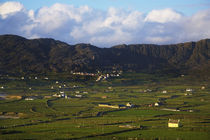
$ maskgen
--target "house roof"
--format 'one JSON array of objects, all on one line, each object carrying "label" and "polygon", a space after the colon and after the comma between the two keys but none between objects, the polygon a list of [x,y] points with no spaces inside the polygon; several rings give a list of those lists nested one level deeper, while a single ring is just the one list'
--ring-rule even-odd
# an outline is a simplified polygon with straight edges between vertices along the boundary
[{"label": "house roof", "polygon": [[168,123],[179,123],[181,121],[179,120],[169,119]]}]

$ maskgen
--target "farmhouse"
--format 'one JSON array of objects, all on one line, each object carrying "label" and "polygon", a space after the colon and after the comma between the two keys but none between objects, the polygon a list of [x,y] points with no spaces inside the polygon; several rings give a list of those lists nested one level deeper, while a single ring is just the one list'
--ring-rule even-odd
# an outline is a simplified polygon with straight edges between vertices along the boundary
[{"label": "farmhouse", "polygon": [[29,97],[25,98],[25,100],[30,101],[35,100],[33,99],[37,99],[34,97]]},{"label": "farmhouse", "polygon": [[186,93],[183,95],[187,96],[191,96],[193,94],[189,93]]},{"label": "farmhouse", "polygon": [[152,90],[151,89],[147,89],[143,91],[145,92],[143,93],[152,92]]},{"label": "farmhouse", "polygon": [[163,91],[161,92],[163,93],[167,93],[167,91],[165,90]]},{"label": "farmhouse", "polygon": [[75,97],[80,98],[82,98],[82,95],[78,94],[76,95],[75,96]]},{"label": "farmhouse", "polygon": [[64,94],[64,91],[60,91],[60,94]]},{"label": "farmhouse", "polygon": [[134,104],[133,104],[129,102],[126,104],[127,105],[125,106],[130,108],[134,107]]},{"label": "farmhouse", "polygon": [[169,119],[168,123],[168,127],[174,127],[172,128],[176,127],[174,128],[180,127],[180,120],[177,120]]},{"label": "farmhouse", "polygon": [[205,86],[202,86],[201,89],[204,90],[205,88]]},{"label": "farmhouse", "polygon": [[61,97],[61,95],[59,94],[54,94],[53,97]]},{"label": "farmhouse", "polygon": [[186,92],[193,92],[193,89],[189,88],[188,89],[187,87]]},{"label": "farmhouse", "polygon": [[153,105],[157,107],[161,105],[157,102]]}]

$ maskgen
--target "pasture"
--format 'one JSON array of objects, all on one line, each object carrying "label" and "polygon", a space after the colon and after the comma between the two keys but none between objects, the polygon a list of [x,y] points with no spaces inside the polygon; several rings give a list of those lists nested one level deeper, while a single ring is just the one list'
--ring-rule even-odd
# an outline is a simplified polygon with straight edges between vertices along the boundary
[{"label": "pasture", "polygon": [[[67,74],[53,75],[55,74],[24,76],[24,78],[11,76],[1,76],[0,85],[0,101],[0,139],[96,139],[94,140],[103,139],[126,139],[142,139],[149,140],[154,139],[195,140],[199,139],[208,140],[210,136],[210,82],[192,77],[188,76],[170,76],[154,74],[130,73],[123,73],[120,77],[112,78],[98,82],[95,81],[97,77],[77,76]],[[112,105],[125,105],[129,102],[135,106],[131,108],[120,108],[98,107],[100,103]],[[181,124],[180,128],[168,128],[168,119],[173,119],[180,120]],[[55,94],[61,94],[65,93],[65,97],[56,97]],[[185,89],[192,89],[193,91],[189,92]],[[160,103],[156,107],[155,103]],[[28,98],[32,100],[25,100]],[[163,91],[167,91],[165,94]]]}]

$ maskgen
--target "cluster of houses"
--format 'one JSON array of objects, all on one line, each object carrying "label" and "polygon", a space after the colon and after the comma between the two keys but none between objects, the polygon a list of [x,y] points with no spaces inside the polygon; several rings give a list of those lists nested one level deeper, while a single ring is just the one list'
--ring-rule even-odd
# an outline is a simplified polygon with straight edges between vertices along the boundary
[{"label": "cluster of houses", "polygon": [[[96,80],[97,82],[103,80],[105,80],[110,77],[119,77],[121,73],[122,72],[115,74],[114,73],[108,74],[103,74],[98,76],[98,78]],[[93,73],[81,72],[72,72],[73,75],[77,75],[88,76],[97,76],[98,74]],[[99,71],[98,73],[100,73]]]},{"label": "cluster of houses", "polygon": [[95,76],[97,75],[93,73],[81,72],[72,72],[73,75],[77,75],[88,76]]},{"label": "cluster of houses", "polygon": [[150,89],[146,89],[143,91],[144,93],[151,92],[153,91]]},{"label": "cluster of houses", "polygon": [[[83,95],[79,94],[73,95],[75,96],[70,96],[66,95],[62,90],[60,93],[53,94],[52,96],[50,95],[44,96],[45,99],[48,99],[53,97],[60,98],[68,99],[73,98],[83,98]],[[39,98],[35,96],[27,96],[29,97],[26,97],[23,99],[27,101],[31,101],[37,99]]]},{"label": "cluster of houses", "polygon": [[60,94],[57,94],[57,93],[51,96],[59,98],[65,98],[66,99],[71,98],[67,96],[64,92],[60,92]]},{"label": "cluster of houses", "polygon": [[106,80],[111,77],[119,77],[120,75],[120,73],[116,73],[118,74],[107,74],[101,75],[95,80],[98,82],[104,80]]},{"label": "cluster of houses", "polygon": [[76,98],[82,98],[84,96],[80,94],[77,94],[73,96],[69,96],[64,93],[60,93],[62,94],[56,94],[52,95],[53,97],[62,98],[69,99],[73,97]]},{"label": "cluster of houses", "polygon": [[95,80],[98,82],[104,80],[106,80],[108,77],[105,75],[101,75]]},{"label": "cluster of houses", "polygon": [[30,101],[40,98],[37,96],[28,96],[30,97],[25,97],[24,100],[29,101]]},{"label": "cluster of houses", "polygon": [[27,101],[31,101],[37,99],[34,97],[28,97],[24,99]]},{"label": "cluster of houses", "polygon": [[[22,76],[20,79],[22,80],[26,79],[26,78]],[[33,79],[37,80],[39,78],[37,77],[33,77],[34,78]],[[32,77],[29,76],[28,79],[32,79],[32,78]],[[43,78],[47,80],[48,78],[47,77]]]},{"label": "cluster of houses", "polygon": [[164,104],[161,102],[156,102],[152,104],[147,105],[150,107],[158,107]]},{"label": "cluster of houses", "polygon": [[122,104],[116,105],[110,105],[112,104],[102,103],[98,104],[99,107],[103,107],[117,109],[123,109],[135,107],[133,106],[135,105],[128,102],[126,105],[120,105]]}]

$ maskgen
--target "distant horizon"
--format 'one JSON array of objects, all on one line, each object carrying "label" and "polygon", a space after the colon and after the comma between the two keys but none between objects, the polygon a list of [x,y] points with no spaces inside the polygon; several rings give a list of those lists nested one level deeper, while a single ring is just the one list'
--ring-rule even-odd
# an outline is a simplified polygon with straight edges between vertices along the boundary
[{"label": "distant horizon", "polygon": [[28,40],[32,40],[45,39],[51,39],[57,41],[59,41],[65,43],[69,45],[75,45],[84,44],[94,46],[98,48],[109,48],[121,45],[128,45],[126,46],[133,45],[156,45],[160,46],[165,45],[173,45],[185,43],[198,42],[204,40],[210,40],[210,38],[205,38],[197,40],[186,41],[182,42],[167,44],[161,44],[149,43],[145,43],[129,44],[116,44],[112,46],[103,47],[94,45],[94,44],[89,43],[85,43],[81,42],[75,44],[71,44],[64,41],[62,41],[58,39],[54,38],[50,38],[46,37],[47,38],[43,37],[39,38],[35,38],[31,39],[20,35],[10,34],[0,34],[0,36],[8,36],[6,35],[11,36],[18,36],[24,38]]},{"label": "distant horizon", "polygon": [[0,2],[0,34],[13,34],[25,37],[30,39],[41,38],[52,38],[71,44],[85,43],[95,45],[93,46],[108,47],[118,44],[157,44],[159,45],[174,44],[182,42],[197,41],[206,38],[210,38],[210,31],[208,30],[210,27],[210,3],[208,0],[184,1],[179,0],[175,1],[163,0],[156,1],[156,0],[141,1],[137,0],[103,0],[99,2],[94,0],[49,0],[43,1],[39,0],[35,1],[21,0],[12,1],[4,0]]}]

